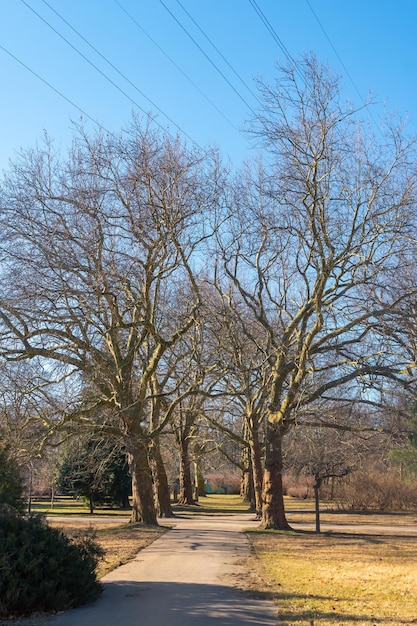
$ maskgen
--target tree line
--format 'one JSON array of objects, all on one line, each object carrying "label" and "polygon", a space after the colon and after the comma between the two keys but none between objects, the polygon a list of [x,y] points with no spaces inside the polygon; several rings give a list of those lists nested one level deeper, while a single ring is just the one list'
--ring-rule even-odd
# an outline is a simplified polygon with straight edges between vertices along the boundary
[{"label": "tree line", "polygon": [[195,148],[136,118],[117,136],[100,132],[93,135],[77,125],[71,148],[63,155],[48,137],[41,146],[22,152],[1,179],[0,345],[4,431],[13,427],[29,434],[25,445],[38,454],[76,434],[105,434],[126,451],[132,482],[132,520],[157,525],[157,515],[170,515],[169,492],[161,442],[168,430],[181,448],[181,479],[189,472],[190,442],[199,422],[210,432],[194,459],[222,440],[232,456],[236,447],[253,488],[256,509],[265,528],[288,528],[283,501],[283,459],[293,433],[339,432],[359,433],[392,431],[385,418],[407,414],[414,392],[416,360],[415,303],[415,220],[417,175],[416,140],[394,116],[384,120],[374,132],[361,110],[342,100],[340,81],[311,55],[303,60],[301,74],[283,65],[274,83],[258,85],[264,103],[250,129],[259,156],[233,173],[216,150]]}]

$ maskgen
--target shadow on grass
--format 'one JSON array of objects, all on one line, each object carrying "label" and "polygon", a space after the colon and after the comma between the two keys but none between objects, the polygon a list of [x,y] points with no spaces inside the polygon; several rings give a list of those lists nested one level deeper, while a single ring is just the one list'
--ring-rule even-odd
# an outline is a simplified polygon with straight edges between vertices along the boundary
[{"label": "shadow on grass", "polygon": [[265,529],[260,526],[255,528],[248,528],[244,530],[249,536],[253,534],[257,536],[263,535],[267,536],[276,535],[300,537],[307,537],[321,539],[326,538],[349,542],[356,542],[359,540],[364,543],[376,545],[384,545],[392,538],[396,539],[416,541],[416,534],[403,534],[399,535],[394,533],[391,534],[386,532],[378,534],[374,533],[371,534],[359,531],[351,532],[334,530],[324,531],[317,533],[313,530],[299,529],[281,530]]},{"label": "shadow on grass", "polygon": [[118,517],[129,516],[131,512],[131,508],[122,508],[107,506],[99,506],[94,508],[93,514],[90,511],[89,507],[79,502],[71,501],[57,502],[52,509],[50,502],[35,501],[32,505],[31,509],[34,514],[42,514],[50,516],[66,516],[70,517],[79,516],[89,516],[93,515],[97,516],[114,516]]},{"label": "shadow on grass", "polygon": [[[388,525],[396,524],[398,520],[402,520],[413,525],[417,522],[417,510],[397,511],[375,510],[360,510],[336,509],[324,507],[320,509],[320,515],[323,523],[328,523],[333,519],[337,524],[339,519],[344,519],[348,521],[340,522],[345,524],[366,523],[373,523],[383,525],[383,521]],[[315,511],[313,508],[289,508],[285,511],[291,520],[291,516],[299,516],[302,518],[314,519]]]},{"label": "shadow on grass", "polygon": [[239,507],[215,507],[206,504],[201,500],[199,502],[192,505],[184,505],[174,504],[173,509],[174,515],[178,515],[182,517],[210,516],[231,515],[236,515],[244,513],[250,514],[252,512],[247,506],[243,505]]},{"label": "shadow on grass", "polygon": [[332,516],[349,516],[349,515],[362,517],[367,518],[374,516],[377,517],[394,517],[400,518],[415,517],[417,514],[416,510],[397,511],[383,510],[375,510],[371,509],[367,510],[343,509],[323,508],[321,512],[327,515]]},{"label": "shadow on grass", "polygon": [[386,626],[404,624],[404,626],[410,626],[417,623],[417,618],[413,619],[402,620],[394,616],[392,617],[363,614],[352,614],[348,615],[335,607],[330,611],[320,610],[298,609],[291,611],[280,610],[279,606],[289,601],[300,602],[305,602],[320,601],[328,603],[333,601],[336,606],[337,601],[347,601],[343,597],[336,600],[323,595],[312,595],[292,594],[266,591],[264,592],[246,592],[256,600],[273,602],[277,605],[278,617],[277,626],[288,626],[296,624],[310,625],[317,626],[324,621],[332,623],[343,624],[358,623],[362,625],[366,624],[374,626],[381,624]]},{"label": "shadow on grass", "polygon": [[287,600],[298,602],[307,601],[329,601],[328,597],[317,595],[292,595],[268,592],[254,594],[222,585],[190,583],[144,582],[134,582],[121,580],[105,582],[103,595],[93,604],[71,610],[52,618],[50,626],[74,626],[81,624],[92,626],[105,626],[118,623],[136,623],[138,615],[143,624],[169,624],[169,626],[205,626],[214,623],[218,626],[288,626],[296,624],[319,624],[323,621],[344,624],[368,624],[386,626],[402,624],[416,624],[417,620],[404,622],[395,618],[374,615],[358,614],[347,615],[335,607],[332,611],[295,610],[291,612],[278,609]]}]

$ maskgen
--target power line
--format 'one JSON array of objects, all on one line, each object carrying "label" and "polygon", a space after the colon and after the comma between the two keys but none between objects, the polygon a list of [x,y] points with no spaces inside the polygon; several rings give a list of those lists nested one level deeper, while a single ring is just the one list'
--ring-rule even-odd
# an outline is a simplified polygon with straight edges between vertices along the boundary
[{"label": "power line", "polygon": [[[356,84],[343,61],[337,50],[331,40],[319,18],[313,8],[309,0],[305,0],[310,10],[321,29],[336,56],[340,63],[346,75],[353,86],[363,105],[366,106],[366,102],[362,96]],[[375,125],[380,129],[370,109],[366,108],[369,114]]]},{"label": "power line", "polygon": [[260,19],[272,37],[286,57],[288,61],[290,61],[296,72],[303,82],[305,82],[305,78],[297,63],[288,50],[283,42],[280,38],[268,19],[260,8],[256,0],[249,0],[250,3]]},{"label": "power line", "polygon": [[3,46],[0,43],[0,49],[2,50],[14,60],[31,73],[38,79],[42,82],[57,94],[80,112],[84,116],[91,121],[108,134],[114,136],[114,133],[113,133],[107,129],[99,122],[85,111],[73,101],[65,95],[35,71],[17,57]]},{"label": "power line", "polygon": [[241,94],[233,85],[220,69],[187,30],[176,16],[172,12],[166,5],[163,0],[159,0],[162,5],[175,21],[191,40],[209,62],[216,70],[235,93],[239,98],[252,113],[256,117],[258,117],[256,113],[247,101]]},{"label": "power line", "polygon": [[[31,11],[54,32],[69,46],[91,66],[115,88],[146,115],[149,113],[130,96],[118,85],[76,47],[68,40],[44,18],[25,1],[27,0],[21,0],[22,3]],[[135,86],[136,90],[167,119],[185,136],[194,144],[201,149],[197,142],[188,134],[171,118],[157,105],[138,88]],[[105,60],[113,67],[111,63],[85,39],[80,35],[78,35]],[[156,120],[153,121],[164,131],[167,130]],[[53,8],[52,10],[60,17],[61,17]],[[65,22],[64,18],[60,18]],[[74,28],[73,30],[79,34]]]},{"label": "power line", "polygon": [[256,93],[252,90],[246,82],[234,68],[227,59],[213,42],[210,37],[206,34],[197,22],[179,0],[176,0],[179,5],[205,38],[210,44],[227,65],[239,80],[255,99],[261,104],[262,104]]},{"label": "power line", "polygon": [[136,19],[125,8],[118,0],[113,0],[114,2],[138,28],[160,51],[189,82],[206,100],[225,120],[230,126],[236,130],[238,130],[231,120],[220,109],[200,88],[162,47],[156,42]]}]

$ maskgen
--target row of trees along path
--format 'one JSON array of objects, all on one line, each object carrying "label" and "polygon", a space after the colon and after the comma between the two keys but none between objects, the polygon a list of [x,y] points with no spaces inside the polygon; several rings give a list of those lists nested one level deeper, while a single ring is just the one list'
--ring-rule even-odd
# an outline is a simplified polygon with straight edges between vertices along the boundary
[{"label": "row of trees along path", "polygon": [[[283,441],[291,429],[330,427],[350,429],[375,428],[375,424],[364,423],[352,407],[380,405],[387,395],[414,382],[413,324],[409,320],[415,293],[416,144],[399,124],[387,121],[373,133],[358,111],[342,101],[339,81],[313,57],[306,57],[301,72],[282,66],[275,84],[259,86],[264,105],[252,125],[253,138],[263,150],[262,157],[233,174],[222,163],[216,151],[195,149],[135,118],[119,136],[90,133],[77,126],[71,150],[61,156],[48,138],[42,146],[22,153],[3,177],[0,190],[1,212],[0,345],[6,404],[19,393],[27,422],[40,445],[59,441],[71,432],[103,432],[118,439],[127,451],[133,487],[132,521],[158,524],[153,489],[156,484],[160,513],[170,515],[168,488],[158,438],[171,423],[177,438],[189,441],[195,418],[203,412],[208,422],[244,445],[253,473],[257,508],[265,527],[287,529],[282,490]],[[227,419],[238,410],[243,424],[240,434]],[[261,427],[266,423],[264,465],[261,456]]]}]

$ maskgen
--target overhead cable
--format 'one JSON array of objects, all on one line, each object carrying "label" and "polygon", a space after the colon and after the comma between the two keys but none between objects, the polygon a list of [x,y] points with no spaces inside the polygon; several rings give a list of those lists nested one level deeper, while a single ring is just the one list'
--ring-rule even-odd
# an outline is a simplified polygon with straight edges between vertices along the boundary
[{"label": "overhead cable", "polygon": [[272,37],[293,67],[296,72],[304,84],[305,78],[295,59],[294,59],[285,45],[282,41],[266,16],[260,8],[256,0],[249,0],[250,3],[260,19]]},{"label": "overhead cable", "polygon": [[[352,85],[364,106],[367,104],[359,90],[356,84],[347,68],[338,52],[325,29],[318,16],[314,10],[309,0],[305,0],[310,10],[322,31],[332,49],[340,63],[345,73]],[[377,127],[379,129],[377,122],[374,117],[371,110],[367,108],[368,112],[374,123]]]},{"label": "overhead cable", "polygon": [[256,117],[258,116],[251,106],[238,90],[234,86],[220,69],[192,36],[189,32],[167,6],[163,0],[159,0],[162,5],[175,21],[191,40],[194,44],[208,61],[215,69],[244,104],[252,113]]},{"label": "overhead cable", "polygon": [[[146,115],[150,114],[126,92],[76,47],[67,39],[44,18],[25,1],[27,0],[20,0],[28,8],[43,22],[80,56],[102,76],[117,90]],[[140,94],[167,119],[185,136],[194,144],[201,149],[197,142],[187,133],[170,117],[157,105],[147,96],[139,88],[135,87]],[[156,120],[153,121],[164,131],[167,130]],[[104,57],[103,58],[111,65]],[[89,44],[92,48],[94,47],[90,44]],[[98,54],[102,55],[97,51]]]},{"label": "overhead cable", "polygon": [[258,96],[250,87],[246,82],[234,68],[231,64],[214,43],[211,39],[204,31],[193,17],[180,1],[181,0],[176,0],[179,5],[189,18],[194,24],[205,38],[210,44],[231,70],[235,75],[238,79],[257,101],[262,104]]},{"label": "overhead cable", "polygon": [[160,51],[176,68],[189,82],[205,99],[225,120],[226,122],[236,130],[238,130],[231,120],[223,112],[202,90],[163,48],[155,41],[137,20],[126,9],[118,0],[113,0],[114,2],[138,28]]},{"label": "overhead cable", "polygon": [[2,50],[14,60],[31,73],[38,79],[42,82],[57,94],[80,112],[84,116],[91,121],[108,134],[114,136],[114,133],[105,128],[102,124],[86,112],[78,105],[72,100],[66,96],[59,90],[26,64],[7,49],[0,44],[0,49]]}]

